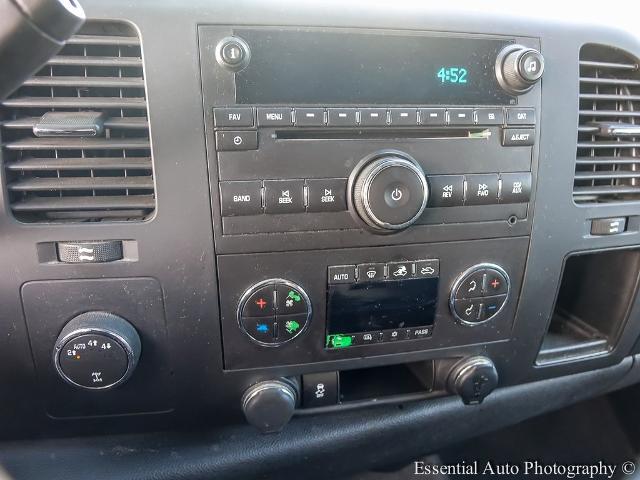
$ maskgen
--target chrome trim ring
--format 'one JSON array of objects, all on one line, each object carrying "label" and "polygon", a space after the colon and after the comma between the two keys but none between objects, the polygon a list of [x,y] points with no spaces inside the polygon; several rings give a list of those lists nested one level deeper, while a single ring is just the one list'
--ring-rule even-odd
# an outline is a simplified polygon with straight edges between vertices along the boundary
[{"label": "chrome trim ring", "polygon": [[[251,341],[261,346],[268,347],[278,347],[287,343],[295,339],[303,332],[307,330],[312,316],[312,304],[305,290],[297,284],[288,280],[280,278],[272,278],[256,283],[246,290],[240,298],[236,312],[236,317],[239,327],[247,336]],[[306,303],[307,307],[307,317],[304,325],[295,335],[288,339],[283,341],[275,341],[272,343],[263,342],[254,338],[245,328],[242,321],[242,312],[247,301],[256,291],[268,285],[273,285],[275,291],[276,285],[285,285],[290,288],[297,290],[301,295]],[[274,292],[274,305],[277,305],[277,300]],[[277,309],[274,315],[274,319],[277,318]]]},{"label": "chrome trim ring", "polygon": [[[104,390],[111,389],[125,382],[132,374],[137,364],[137,360],[133,350],[126,339],[120,335],[112,331],[98,327],[89,327],[73,330],[56,343],[54,351],[54,363],[57,373],[68,383],[73,386],[89,390]],[[107,385],[103,385],[99,387],[91,387],[79,384],[66,375],[60,364],[60,353],[65,344],[73,338],[89,334],[98,334],[106,336],[117,342],[123,349],[127,356],[127,368],[123,376],[117,381]]]},{"label": "chrome trim ring", "polygon": [[[454,282],[450,292],[449,303],[450,310],[455,320],[465,326],[475,326],[483,324],[494,319],[505,307],[509,300],[511,288],[510,278],[506,271],[499,265],[491,263],[480,263],[468,268],[459,275]],[[455,293],[466,277],[471,274],[484,269],[492,269],[497,271],[503,275],[507,283],[506,297],[504,302],[498,311],[493,314],[490,318],[481,321],[473,322],[467,321],[459,317],[455,310]],[[480,300],[485,297],[476,297]]]},{"label": "chrome trim ring", "polygon": [[[401,230],[413,224],[422,214],[426,208],[429,196],[429,188],[428,183],[423,171],[414,163],[407,159],[395,156],[383,157],[375,159],[363,168],[362,172],[365,174],[364,180],[359,176],[356,182],[354,190],[354,203],[362,219],[369,225],[375,228],[386,230]],[[400,224],[395,224],[383,221],[376,216],[372,209],[369,196],[371,185],[377,176],[385,170],[394,167],[399,167],[408,169],[418,178],[422,187],[422,201],[419,210],[408,220]]]}]

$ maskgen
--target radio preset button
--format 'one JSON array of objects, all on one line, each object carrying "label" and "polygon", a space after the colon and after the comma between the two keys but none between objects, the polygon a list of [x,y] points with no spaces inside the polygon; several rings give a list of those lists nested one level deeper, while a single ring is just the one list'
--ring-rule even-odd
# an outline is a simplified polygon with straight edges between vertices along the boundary
[{"label": "radio preset button", "polygon": [[249,127],[253,126],[253,108],[249,107],[219,107],[213,109],[214,119],[214,125],[217,127]]},{"label": "radio preset button", "polygon": [[271,214],[301,213],[305,211],[304,198],[304,180],[264,180],[265,194],[265,212]]},{"label": "radio preset button", "polygon": [[446,125],[446,109],[442,108],[419,108],[420,123],[421,125],[436,126],[442,126]]},{"label": "radio preset button", "polygon": [[497,174],[479,174],[477,175],[467,175],[466,178],[467,183],[465,205],[484,205],[497,203],[498,199],[499,182]]},{"label": "radio preset button", "polygon": [[504,173],[500,175],[502,183],[500,198],[500,203],[527,203],[529,200],[531,191],[532,177],[530,172]]},{"label": "radio preset button", "polygon": [[431,194],[429,204],[432,207],[440,207],[461,206],[464,202],[464,176],[460,175],[437,175],[435,176],[429,176],[428,179]]},{"label": "radio preset button", "polygon": [[364,108],[360,110],[360,125],[365,126],[385,126],[387,123],[387,110],[384,108]]},{"label": "radio preset button", "polygon": [[452,125],[473,125],[474,121],[473,108],[448,108],[449,124]]},{"label": "radio preset button", "polygon": [[535,129],[531,128],[504,128],[503,131],[502,146],[531,146],[534,144],[535,134]]},{"label": "radio preset button", "polygon": [[430,278],[439,276],[439,259],[430,259],[428,260],[421,260],[415,262],[415,276],[421,278]]},{"label": "radio preset button", "polygon": [[292,112],[291,108],[285,107],[276,107],[272,108],[257,108],[257,121],[258,125],[267,127],[272,126],[289,126],[293,125],[292,118]]},{"label": "radio preset button", "polygon": [[327,108],[328,118],[328,125],[333,127],[334,126],[338,126],[355,127],[357,124],[356,118],[356,114],[357,110],[354,108]]},{"label": "radio preset button", "polygon": [[417,110],[414,108],[389,108],[391,124],[393,126],[416,126],[418,122],[417,121]]},{"label": "radio preset button", "polygon": [[476,114],[477,124],[480,125],[502,125],[504,122],[504,114],[502,108],[478,108],[475,110]]},{"label": "radio preset button", "polygon": [[300,127],[313,126],[322,126],[325,124],[324,117],[324,108],[295,108],[295,125]]},{"label": "radio preset button", "polygon": [[215,136],[216,138],[216,149],[219,151],[232,151],[255,150],[258,148],[258,140],[257,131],[253,130],[249,130],[245,131],[217,131]]},{"label": "radio preset button", "polygon": [[262,214],[262,201],[261,197],[262,181],[224,181],[220,182],[221,204],[221,212],[222,216],[250,215]]},{"label": "radio preset button", "polygon": [[533,125],[536,123],[535,112],[535,108],[517,108],[511,107],[507,109],[507,123],[510,125]]},{"label": "radio preset button", "polygon": [[330,212],[343,211],[347,209],[346,191],[347,187],[347,179],[306,179],[307,191],[307,210],[310,212]]},{"label": "radio preset button", "polygon": [[366,282],[384,280],[385,276],[385,264],[381,263],[370,263],[368,264],[361,264],[357,266],[358,276],[358,282]]},{"label": "radio preset button", "polygon": [[328,284],[340,284],[351,283],[355,282],[356,265],[342,265],[340,266],[328,266]]}]

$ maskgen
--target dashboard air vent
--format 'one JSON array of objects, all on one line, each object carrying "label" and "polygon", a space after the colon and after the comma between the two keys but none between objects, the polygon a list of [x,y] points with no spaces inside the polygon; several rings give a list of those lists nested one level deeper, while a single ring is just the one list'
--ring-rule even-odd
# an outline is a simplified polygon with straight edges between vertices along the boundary
[{"label": "dashboard air vent", "polygon": [[88,22],[81,32],[70,39],[60,53],[0,106],[0,125],[1,153],[10,208],[18,220],[26,222],[136,220],[147,218],[155,210],[155,196],[144,78],[140,42],[136,30],[127,24],[108,22]]},{"label": "dashboard air vent", "polygon": [[640,200],[640,72],[637,58],[621,50],[606,46],[589,44],[582,47],[580,54],[580,76],[579,117],[577,155],[573,196],[577,203],[623,202]]}]

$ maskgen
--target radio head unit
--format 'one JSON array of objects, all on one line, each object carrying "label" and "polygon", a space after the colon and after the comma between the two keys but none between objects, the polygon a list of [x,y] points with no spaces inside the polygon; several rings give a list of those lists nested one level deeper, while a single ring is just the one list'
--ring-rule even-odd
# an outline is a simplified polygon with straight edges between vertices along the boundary
[{"label": "radio head unit", "polygon": [[536,187],[536,158],[541,88],[539,82],[544,66],[537,39],[524,37],[320,28],[202,26],[199,30],[203,89],[219,287],[225,367],[230,370],[305,364],[481,344],[509,339],[531,231],[530,203]]}]

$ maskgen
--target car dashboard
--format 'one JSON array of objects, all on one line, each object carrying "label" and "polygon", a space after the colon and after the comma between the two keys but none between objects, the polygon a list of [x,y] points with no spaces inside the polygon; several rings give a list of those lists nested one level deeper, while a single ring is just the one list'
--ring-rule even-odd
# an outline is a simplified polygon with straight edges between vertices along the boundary
[{"label": "car dashboard", "polygon": [[462,1],[439,6],[418,2],[140,2],[84,0],[87,22],[48,63],[0,105],[1,176],[0,219],[2,281],[0,291],[0,463],[16,478],[83,478],[85,468],[95,468],[93,478],[231,478],[287,475],[304,466],[311,478],[347,474],[390,461],[407,461],[461,440],[640,381],[640,306],[637,295],[640,266],[640,142],[640,38],[631,24],[587,11],[567,17],[545,5],[531,13],[500,2],[480,10]]}]

